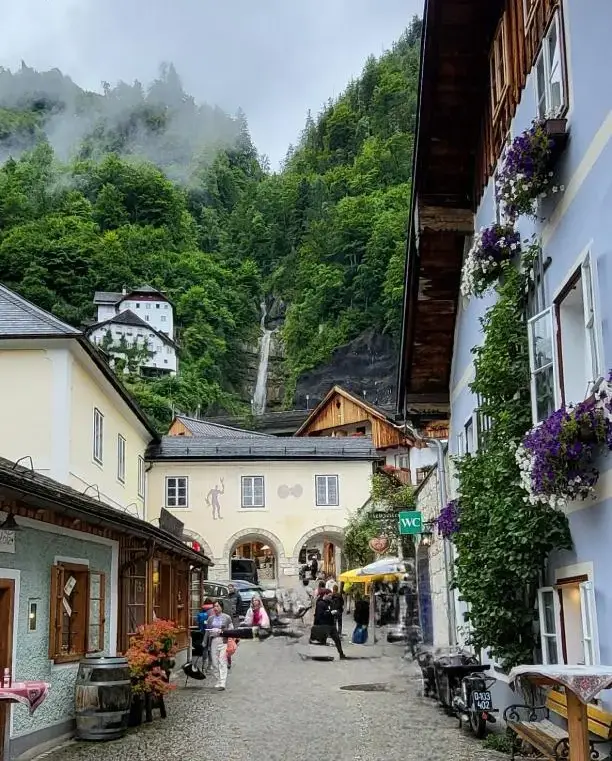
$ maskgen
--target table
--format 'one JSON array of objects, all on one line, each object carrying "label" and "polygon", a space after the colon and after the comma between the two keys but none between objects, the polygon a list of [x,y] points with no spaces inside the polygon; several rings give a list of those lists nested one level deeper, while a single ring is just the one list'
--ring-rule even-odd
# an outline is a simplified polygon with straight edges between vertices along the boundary
[{"label": "table", "polygon": [[15,703],[21,703],[28,706],[30,715],[43,703],[47,696],[50,688],[50,684],[40,681],[29,681],[25,682],[13,682],[11,686],[0,686],[0,701]]},{"label": "table", "polygon": [[508,676],[511,685],[523,678],[538,686],[563,686],[566,692],[568,720],[569,750],[570,761],[590,761],[587,704],[598,694],[612,685],[612,666],[587,666],[554,664],[556,665],[524,665],[513,668]]}]

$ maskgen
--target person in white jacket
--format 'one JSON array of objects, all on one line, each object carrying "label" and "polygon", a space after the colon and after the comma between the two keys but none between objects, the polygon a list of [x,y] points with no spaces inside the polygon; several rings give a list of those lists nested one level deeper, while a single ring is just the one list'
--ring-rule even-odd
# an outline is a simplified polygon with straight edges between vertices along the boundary
[{"label": "person in white jacket", "polygon": [[251,600],[251,604],[247,612],[242,625],[248,627],[256,627],[268,629],[271,627],[270,620],[267,612],[260,597],[255,595]]}]

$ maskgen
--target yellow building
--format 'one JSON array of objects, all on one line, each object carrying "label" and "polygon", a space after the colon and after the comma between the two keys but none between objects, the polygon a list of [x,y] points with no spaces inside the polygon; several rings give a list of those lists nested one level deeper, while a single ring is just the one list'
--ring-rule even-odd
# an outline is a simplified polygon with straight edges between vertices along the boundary
[{"label": "yellow building", "polygon": [[182,520],[188,533],[202,545],[203,552],[215,561],[210,576],[220,580],[230,578],[230,558],[235,557],[253,558],[258,562],[260,582],[266,585],[287,585],[298,572],[300,564],[315,553],[322,567],[332,574],[341,570],[343,534],[349,515],[361,507],[370,497],[370,478],[378,456],[369,438],[348,439],[322,438],[317,440],[258,436],[218,436],[167,436],[149,448],[148,457],[152,465],[148,480],[147,519],[154,522],[163,506]]},{"label": "yellow building", "polygon": [[0,432],[0,456],[15,461],[112,506],[143,517],[146,486],[145,450],[156,434],[144,415],[118,381],[110,368],[82,333],[35,306],[8,289],[0,285]]}]

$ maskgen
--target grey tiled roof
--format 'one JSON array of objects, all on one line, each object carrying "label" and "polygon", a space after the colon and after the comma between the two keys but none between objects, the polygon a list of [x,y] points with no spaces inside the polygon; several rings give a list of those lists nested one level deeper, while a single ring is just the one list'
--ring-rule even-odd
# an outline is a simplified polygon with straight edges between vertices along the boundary
[{"label": "grey tiled roof", "polygon": [[199,436],[215,438],[243,438],[248,439],[256,437],[261,437],[272,438],[267,434],[247,430],[212,422],[207,420],[203,420],[181,415],[177,415],[177,417],[194,436]]},{"label": "grey tiled roof", "polygon": [[80,331],[68,325],[44,310],[39,308],[4,286],[0,285],[0,337],[35,336],[75,336],[82,335]]},{"label": "grey tiled roof", "polygon": [[369,437],[343,438],[328,437],[288,438],[269,437],[237,438],[164,436],[159,443],[153,445],[149,448],[148,457],[153,460],[162,459],[251,460],[375,460],[380,458]]},{"label": "grey tiled roof", "polygon": [[100,291],[94,293],[94,304],[116,304],[122,299],[123,295],[122,293],[114,292],[104,292]]}]

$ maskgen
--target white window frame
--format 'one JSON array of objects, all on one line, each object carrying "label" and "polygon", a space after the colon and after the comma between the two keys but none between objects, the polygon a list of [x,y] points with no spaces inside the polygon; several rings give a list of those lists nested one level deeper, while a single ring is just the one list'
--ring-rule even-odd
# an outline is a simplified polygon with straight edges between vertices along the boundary
[{"label": "white window frame", "polygon": [[145,460],[140,454],[138,457],[138,477],[137,492],[139,497],[144,500],[146,492],[146,475]]},{"label": "white window frame", "polygon": [[[561,633],[561,629],[560,606],[558,592],[555,587],[540,587],[537,592],[538,598],[538,608],[540,627],[540,636],[542,656],[542,661],[544,665],[551,665],[549,660],[548,651],[546,644],[546,639],[554,639],[556,644],[558,661],[557,664],[563,664],[564,660]],[[547,632],[546,627],[543,598],[545,594],[552,594],[555,626],[555,632]]]},{"label": "white window frame", "polygon": [[[179,509],[189,509],[189,478],[186,476],[166,476],[165,481],[165,507],[172,510]],[[184,504],[180,504],[181,499],[178,492],[181,487],[180,481],[184,481],[185,496],[184,497]],[[170,499],[174,500],[175,504],[170,504]],[[175,493],[171,496],[171,489]]]},{"label": "white window frame", "polygon": [[94,461],[102,466],[103,463],[104,425],[104,414],[96,407],[94,407],[93,414],[93,437],[92,452]]},{"label": "white window frame", "polygon": [[457,456],[464,456],[466,452],[465,451],[465,433],[463,429],[456,435],[457,445]]},{"label": "white window frame", "polygon": [[[241,507],[247,509],[261,509],[265,508],[265,479],[263,475],[258,475],[254,476],[241,476]],[[256,481],[261,481],[261,503],[256,502],[255,493],[255,485]],[[250,494],[247,498],[247,483],[249,486],[250,490]]]},{"label": "white window frame", "polygon": [[[315,503],[317,507],[339,507],[340,503],[339,498],[339,479],[338,475],[330,474],[325,474],[321,475],[315,475]],[[325,501],[319,501],[319,487],[320,479],[324,479],[325,487]],[[335,484],[335,501],[331,501],[330,496],[330,481]]]},{"label": "white window frame", "polygon": [[583,643],[584,662],[586,666],[600,665],[600,659],[596,606],[593,582],[590,580],[579,583],[580,602],[582,621]]},{"label": "white window frame", "polygon": [[118,433],[117,442],[117,479],[124,484],[126,477],[126,441],[125,437]]},{"label": "white window frame", "polygon": [[[541,422],[538,418],[536,384],[536,376],[552,367],[553,378],[554,405],[556,409],[559,405],[558,364],[557,347],[556,343],[557,339],[557,334],[555,322],[555,308],[554,305],[543,310],[528,320],[528,338],[530,373],[530,384],[532,411],[532,419],[535,426]],[[533,332],[533,325],[546,317],[549,322],[551,341],[551,352],[552,356],[551,361],[540,367],[535,367],[535,350]]]},{"label": "white window frame", "polygon": [[580,271],[582,283],[584,310],[584,324],[586,337],[587,365],[590,369],[592,374],[587,391],[587,396],[591,393],[597,383],[603,375],[603,370],[601,340],[601,321],[599,317],[598,301],[596,295],[598,291],[597,287],[596,266],[590,251],[588,251],[581,262]]},{"label": "white window frame", "polygon": [[[559,9],[554,14],[542,40],[540,51],[536,59],[533,71],[534,75],[534,92],[536,103],[536,111],[539,118],[559,118],[566,110],[568,106],[567,99],[567,91],[566,62],[564,30]],[[551,84],[553,75],[558,67],[560,71],[561,95],[561,103],[557,112],[551,112],[552,91]],[[551,62],[548,41],[553,27],[557,32],[558,63]],[[538,90],[538,67],[543,63],[544,73],[544,94]],[[544,114],[540,114],[540,104],[543,99],[545,108]]]}]

